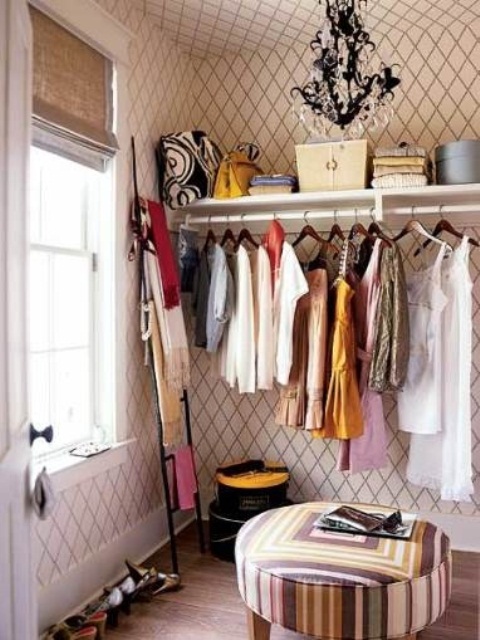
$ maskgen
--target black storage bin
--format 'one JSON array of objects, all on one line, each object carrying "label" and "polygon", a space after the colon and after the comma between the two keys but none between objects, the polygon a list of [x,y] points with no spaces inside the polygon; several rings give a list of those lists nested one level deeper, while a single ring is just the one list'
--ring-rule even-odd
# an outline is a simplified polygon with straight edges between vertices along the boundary
[{"label": "black storage bin", "polygon": [[223,560],[234,562],[234,551],[236,538],[237,534],[241,527],[252,515],[236,516],[231,514],[223,513],[216,502],[214,500],[209,507],[210,550],[213,555]]},{"label": "black storage bin", "polygon": [[[234,514],[223,512],[215,500],[209,504],[209,522],[210,550],[212,554],[219,559],[231,562],[235,561],[234,553],[236,537],[240,529],[246,522],[258,513]],[[292,504],[292,500],[286,499],[285,502],[277,506],[286,506]]]},{"label": "black storage bin", "polygon": [[251,518],[269,509],[284,506],[291,503],[287,497],[289,477],[288,469],[279,463],[267,463],[261,460],[248,460],[218,468],[216,475],[216,491],[217,499],[212,502],[209,507],[210,539],[210,548],[213,555],[221,559],[233,562],[236,536],[242,525]]}]

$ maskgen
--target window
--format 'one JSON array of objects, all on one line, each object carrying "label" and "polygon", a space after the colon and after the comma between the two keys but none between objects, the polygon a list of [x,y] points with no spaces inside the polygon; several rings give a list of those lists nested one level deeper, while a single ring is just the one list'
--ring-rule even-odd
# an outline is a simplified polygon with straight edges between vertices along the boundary
[{"label": "window", "polygon": [[[55,0],[29,0],[34,44],[33,67],[33,141],[31,171],[31,223],[30,316],[31,420],[39,430],[51,423],[55,431],[53,444],[36,439],[32,452],[35,456],[72,448],[75,443],[86,440],[125,441],[127,436],[126,385],[127,350],[125,337],[128,300],[124,293],[129,280],[124,256],[129,237],[127,225],[119,223],[128,210],[128,194],[125,184],[128,177],[127,152],[130,134],[127,126],[129,46],[133,35],[119,23],[113,20],[95,3],[59,2]],[[51,465],[58,470],[70,465],[59,459]]]},{"label": "window", "polygon": [[99,172],[61,156],[33,147],[31,157],[30,256],[30,308],[29,321],[30,343],[30,413],[33,424],[40,430],[50,423],[54,428],[54,441],[50,446],[42,440],[36,440],[34,453],[52,452],[69,448],[82,441],[111,439],[111,405],[108,401],[108,378],[113,373],[109,366],[109,339],[106,330],[111,312],[107,281],[109,269],[108,238],[107,211],[103,204],[105,194],[109,192],[110,174]]}]

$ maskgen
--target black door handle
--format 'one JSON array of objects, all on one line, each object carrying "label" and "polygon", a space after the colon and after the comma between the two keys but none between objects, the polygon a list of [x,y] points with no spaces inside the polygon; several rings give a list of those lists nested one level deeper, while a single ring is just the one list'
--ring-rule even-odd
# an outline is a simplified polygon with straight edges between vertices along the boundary
[{"label": "black door handle", "polygon": [[30,442],[30,446],[32,446],[34,441],[38,438],[43,437],[48,443],[52,443],[54,433],[51,425],[46,427],[41,431],[37,431],[33,425],[34,424],[30,424],[29,437]]}]

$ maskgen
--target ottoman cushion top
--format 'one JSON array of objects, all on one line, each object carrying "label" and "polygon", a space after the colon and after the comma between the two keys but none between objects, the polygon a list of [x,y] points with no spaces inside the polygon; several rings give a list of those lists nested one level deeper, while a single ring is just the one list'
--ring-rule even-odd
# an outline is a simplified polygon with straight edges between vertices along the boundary
[{"label": "ottoman cushion top", "polygon": [[[298,632],[328,640],[388,640],[413,634],[435,621],[444,612],[449,600],[451,589],[451,555],[448,537],[433,524],[419,520],[415,522],[410,539],[406,540],[324,531],[312,526],[319,515],[337,504],[316,502],[291,506],[268,511],[248,521],[238,533],[235,551],[239,591],[248,608],[268,621]],[[356,505],[366,510],[388,513],[393,510],[375,505]]]},{"label": "ottoman cushion top", "polygon": [[[295,582],[370,586],[406,581],[429,574],[445,560],[449,553],[449,539],[442,531],[429,522],[421,521],[416,522],[409,540],[395,539],[326,531],[314,527],[313,523],[322,512],[332,507],[332,503],[315,502],[276,509],[257,516],[242,527],[237,540],[237,555],[248,556],[248,563],[275,576],[294,579]],[[375,505],[354,505],[366,511],[390,513],[395,509]]]}]

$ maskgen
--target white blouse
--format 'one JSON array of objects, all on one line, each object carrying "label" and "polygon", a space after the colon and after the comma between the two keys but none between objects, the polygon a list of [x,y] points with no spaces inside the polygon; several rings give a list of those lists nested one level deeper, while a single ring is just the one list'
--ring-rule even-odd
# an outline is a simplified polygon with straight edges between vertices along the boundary
[{"label": "white blouse", "polygon": [[236,274],[236,287],[235,338],[235,349],[236,375],[239,393],[255,393],[255,342],[254,319],[254,310],[252,286],[252,274],[249,255],[246,249],[241,244],[237,251]]},{"label": "white blouse", "polygon": [[293,248],[286,240],[283,244],[278,280],[275,289],[274,312],[275,359],[276,378],[279,383],[284,385],[288,384],[293,354],[293,327],[295,310],[298,299],[308,291],[308,284]]},{"label": "white blouse", "polygon": [[259,246],[257,253],[256,284],[255,296],[257,317],[256,322],[257,379],[257,385],[258,389],[269,390],[273,388],[274,363],[273,324],[273,307],[271,273],[270,263],[267,251],[263,246]]}]

